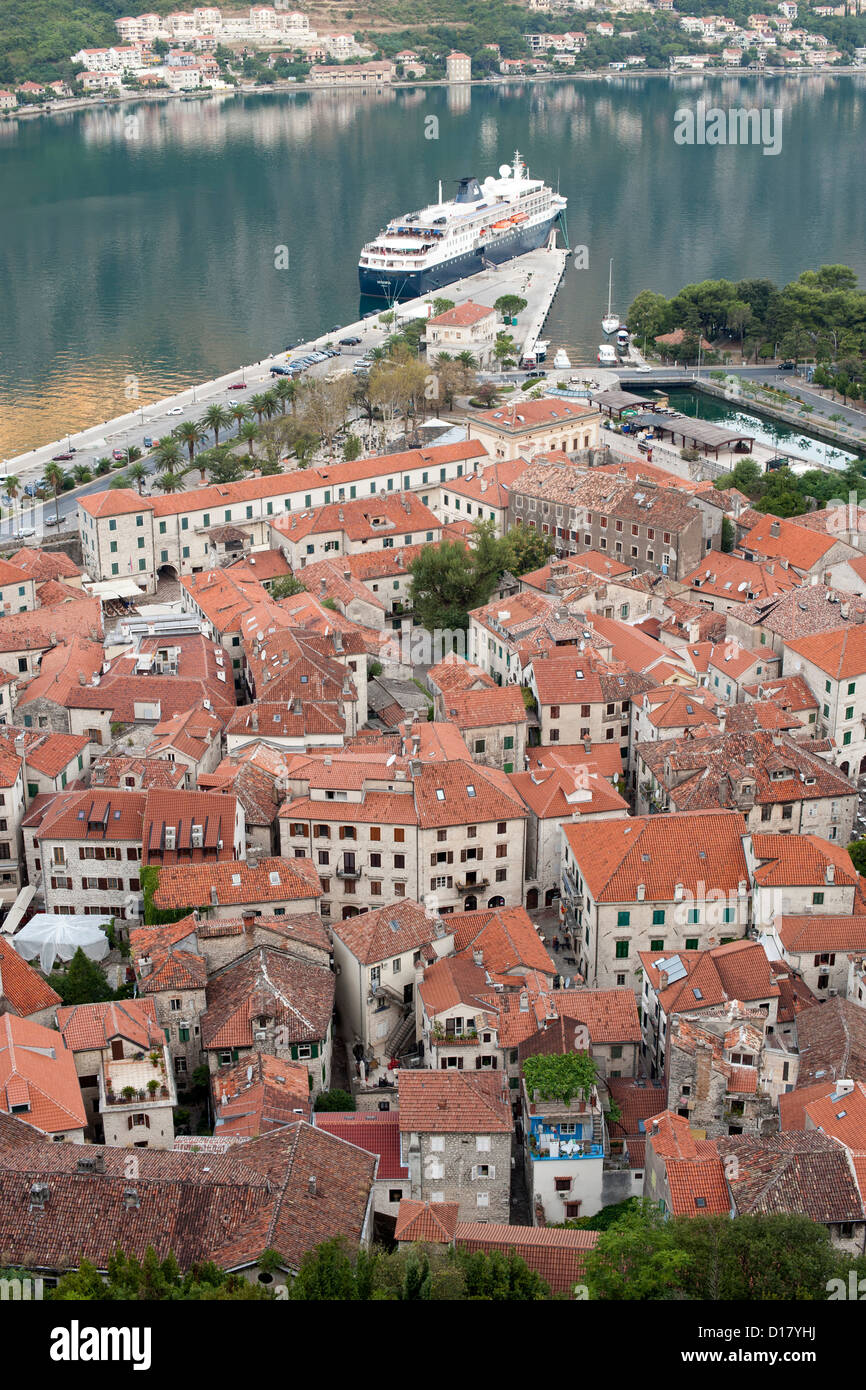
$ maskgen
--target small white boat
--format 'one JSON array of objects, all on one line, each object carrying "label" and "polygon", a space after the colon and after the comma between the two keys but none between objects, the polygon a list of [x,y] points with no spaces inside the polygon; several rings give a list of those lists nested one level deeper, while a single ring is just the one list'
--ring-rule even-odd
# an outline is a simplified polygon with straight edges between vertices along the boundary
[{"label": "small white boat", "polygon": [[617,361],[616,354],[613,347],[609,344],[601,344],[598,348],[597,360],[600,365],[605,366],[617,366]]},{"label": "small white boat", "polygon": [[611,257],[609,268],[609,290],[607,314],[603,317],[601,325],[604,333],[608,335],[616,331],[620,326],[620,319],[612,310],[611,306],[612,302],[612,267],[613,261]]},{"label": "small white boat", "polygon": [[558,370],[568,370],[571,366],[570,360],[567,355],[564,349],[559,349],[555,355],[553,362],[554,368]]},{"label": "small white boat", "polygon": [[547,352],[549,345],[549,340],[543,340],[540,339],[536,341],[535,351],[536,360],[540,362],[546,359]]}]

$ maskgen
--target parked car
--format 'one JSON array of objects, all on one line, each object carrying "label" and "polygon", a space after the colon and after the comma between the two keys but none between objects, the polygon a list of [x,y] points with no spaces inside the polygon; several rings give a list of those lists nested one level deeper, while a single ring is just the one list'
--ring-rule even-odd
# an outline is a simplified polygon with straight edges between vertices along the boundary
[{"label": "parked car", "polygon": [[61,526],[65,523],[66,519],[65,517],[58,517],[54,515],[45,519],[45,525],[50,526]]},{"label": "parked car", "polygon": [[125,460],[127,456],[125,451],[118,449],[114,449],[112,452],[112,460],[119,461]]},{"label": "parked car", "polygon": [[275,365],[271,367],[270,371],[271,375],[285,376],[289,374],[287,368]]},{"label": "parked car", "polygon": [[53,457],[52,461],[70,461],[73,457],[74,451],[70,452],[65,452]]},{"label": "parked car", "polygon": [[243,390],[247,389],[245,382],[231,384],[227,389],[230,391],[234,391]]},{"label": "parked car", "polygon": [[178,415],[183,413],[183,409],[180,405],[169,409],[167,414],[172,415]]},{"label": "parked car", "polygon": [[36,532],[35,528],[21,528],[15,534],[15,539],[20,541],[34,538],[36,536]]},{"label": "parked car", "polygon": [[155,441],[149,436],[145,436],[143,440],[143,444],[145,448],[150,449],[155,447]]},{"label": "parked car", "polygon": [[780,370],[787,371],[794,370],[795,366],[794,362],[790,360],[787,360],[780,363]]},{"label": "parked car", "polygon": [[638,373],[650,373],[652,369],[649,365],[644,363],[638,365],[633,369]]},{"label": "parked car", "polygon": [[359,345],[362,341],[359,337],[350,335],[339,340],[340,346],[352,346]]}]

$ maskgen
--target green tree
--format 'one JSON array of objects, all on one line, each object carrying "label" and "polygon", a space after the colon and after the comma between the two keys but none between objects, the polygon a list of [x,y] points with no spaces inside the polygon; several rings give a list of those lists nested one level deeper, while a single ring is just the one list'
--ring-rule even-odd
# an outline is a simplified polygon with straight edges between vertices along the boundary
[{"label": "green tree", "polygon": [[323,1112],[335,1112],[354,1111],[356,1107],[355,1098],[348,1092],[338,1088],[318,1094],[313,1109]]},{"label": "green tree", "polygon": [[159,490],[166,494],[173,494],[183,489],[183,478],[178,474],[170,471],[166,471],[157,477],[154,484]]},{"label": "green tree", "polygon": [[193,464],[196,446],[205,438],[205,432],[198,422],[189,420],[179,424],[173,432],[176,439],[188,449],[189,463]]},{"label": "green tree", "polygon": [[507,571],[517,577],[544,566],[554,551],[553,541],[539,531],[525,526],[511,528],[504,538],[502,550],[502,561],[503,571]]},{"label": "green tree", "polygon": [[847,847],[849,855],[855,868],[859,874],[866,874],[866,840],[859,840],[851,843]]},{"label": "green tree", "polygon": [[516,316],[526,308],[528,301],[520,296],[512,294],[508,294],[498,297],[493,306],[505,322]]},{"label": "green tree", "polygon": [[469,610],[487,602],[496,580],[489,577],[481,584],[470,553],[461,542],[443,542],[440,546],[423,549],[412,562],[410,601],[417,623],[431,632],[467,629]]},{"label": "green tree", "polygon": [[45,483],[53,494],[55,502],[55,513],[58,524],[60,519],[59,506],[59,495],[64,489],[65,475],[57,463],[51,461],[44,470]]},{"label": "green tree", "polygon": [[512,1250],[508,1255],[495,1251],[488,1253],[458,1251],[458,1260],[464,1273],[467,1298],[495,1301],[542,1301],[551,1299],[550,1288],[536,1272],[529,1269],[524,1260]]},{"label": "green tree", "polygon": [[254,458],[254,445],[259,435],[259,426],[255,423],[251,421],[245,421],[240,427],[238,431],[238,439],[242,442],[246,443],[248,447],[249,458]]},{"label": "green tree", "polygon": [[728,516],[723,516],[721,530],[721,549],[722,553],[730,553],[733,551],[736,537],[736,531],[733,523]]},{"label": "green tree", "polygon": [[277,578],[271,586],[270,593],[272,598],[276,600],[288,598],[305,591],[305,585],[293,575],[285,575]]},{"label": "green tree", "polygon": [[127,471],[127,478],[135,484],[140,495],[144,481],[147,476],[147,471],[146,467],[142,462],[138,461],[133,463]]},{"label": "green tree", "polygon": [[355,1271],[344,1242],[341,1238],[334,1238],[323,1243],[304,1255],[297,1275],[291,1287],[291,1299],[299,1301],[357,1301],[358,1294]]},{"label": "green tree", "polygon": [[350,433],[343,442],[343,457],[345,461],[353,461],[360,457],[363,447],[361,439],[355,433]]},{"label": "green tree", "polygon": [[231,417],[225,407],[218,403],[213,403],[206,410],[200,424],[200,430],[213,432],[215,447],[219,445],[219,430],[227,429],[230,422]]},{"label": "green tree", "polygon": [[434,297],[433,304],[433,316],[435,317],[452,309],[455,307],[455,302],[445,297]]},{"label": "green tree", "polygon": [[596,1247],[587,1254],[585,1277],[591,1299],[624,1301],[667,1299],[678,1295],[690,1265],[690,1256],[679,1248],[674,1225],[666,1221],[662,1211],[643,1202],[637,1210],[629,1213],[608,1230],[601,1233]]},{"label": "green tree", "polygon": [[67,1005],[104,1002],[115,998],[104,973],[97,963],[91,960],[78,948],[65,971],[53,972],[48,978],[49,982]]},{"label": "green tree", "polygon": [[142,1261],[118,1249],[109,1261],[105,1281],[90,1261],[82,1260],[78,1269],[63,1275],[48,1297],[53,1301],[270,1301],[273,1296],[264,1286],[251,1283],[241,1275],[228,1273],[209,1261],[195,1265],[183,1275],[172,1251],[160,1262],[152,1246],[148,1248]]}]

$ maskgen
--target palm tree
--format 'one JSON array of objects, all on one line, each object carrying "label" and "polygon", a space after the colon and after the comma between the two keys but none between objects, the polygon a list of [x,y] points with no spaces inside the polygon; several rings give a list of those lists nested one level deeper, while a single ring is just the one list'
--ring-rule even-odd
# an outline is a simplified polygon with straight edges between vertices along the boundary
[{"label": "palm tree", "polygon": [[205,435],[199,423],[192,421],[183,421],[173,432],[174,437],[182,444],[188,448],[190,465],[193,461],[196,445],[202,441]]},{"label": "palm tree", "polygon": [[293,412],[298,389],[297,382],[293,379],[282,377],[277,382],[273,390],[273,394],[281,406],[282,415],[286,413],[286,405],[290,404]]},{"label": "palm tree", "polygon": [[128,481],[125,474],[119,474],[110,480],[109,485],[110,489],[115,489],[126,488],[128,485]]},{"label": "palm tree", "polygon": [[167,494],[176,492],[183,489],[183,478],[170,470],[159,475],[155,481],[155,486],[159,488],[162,492]]},{"label": "palm tree", "polygon": [[71,471],[76,485],[80,485],[91,481],[93,476],[89,467],[84,464],[76,464]]},{"label": "palm tree", "polygon": [[231,418],[228,411],[217,402],[208,407],[200,423],[201,429],[213,431],[215,447],[219,444],[219,431],[228,427]]},{"label": "palm tree", "polygon": [[[257,393],[252,396],[249,401],[249,406],[256,415],[259,424],[261,424],[262,416],[265,412],[266,408],[266,396],[262,393]],[[239,438],[241,436],[239,430]]]},{"label": "palm tree", "polygon": [[230,416],[236,423],[239,428],[242,423],[249,418],[249,408],[244,402],[236,402],[231,407],[229,411]]},{"label": "palm tree", "polygon": [[254,423],[250,421],[246,421],[241,427],[238,432],[238,439],[243,442],[247,443],[250,459],[254,456],[253,449],[253,445],[259,434],[259,427]]},{"label": "palm tree", "polygon": [[13,517],[15,512],[15,505],[19,496],[21,485],[20,477],[16,475],[9,475],[5,480],[5,487],[7,495],[11,498]]},{"label": "palm tree", "polygon": [[276,412],[278,403],[278,399],[273,388],[264,393],[264,414],[270,420]]},{"label": "palm tree", "polygon": [[475,356],[468,348],[458,353],[455,360],[463,365],[468,370],[477,370],[478,366],[478,362]]},{"label": "palm tree", "polygon": [[103,476],[111,471],[112,467],[111,461],[106,455],[97,460],[94,470],[96,476]]},{"label": "palm tree", "polygon": [[177,440],[170,437],[162,440],[155,451],[154,457],[156,467],[171,472],[175,471],[181,460],[181,452],[180,445]]},{"label": "palm tree", "polygon": [[136,486],[139,493],[141,495],[143,482],[147,475],[147,468],[141,461],[134,461],[128,470],[127,476]]},{"label": "palm tree", "polygon": [[45,467],[44,476],[45,482],[54,496],[57,523],[60,523],[59,504],[59,495],[65,485],[65,475],[63,471],[56,463],[52,462]]},{"label": "palm tree", "polygon": [[135,462],[142,458],[142,451],[136,445],[129,445],[124,451],[125,462],[130,464]]}]

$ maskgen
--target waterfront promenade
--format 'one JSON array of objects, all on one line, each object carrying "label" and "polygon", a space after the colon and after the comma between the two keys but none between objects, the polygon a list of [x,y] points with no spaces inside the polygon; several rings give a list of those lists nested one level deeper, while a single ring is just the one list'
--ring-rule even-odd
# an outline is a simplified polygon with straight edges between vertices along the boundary
[{"label": "waterfront promenade", "polygon": [[[234,369],[209,382],[192,386],[159,401],[137,406],[127,413],[3,461],[3,476],[16,475],[24,484],[40,476],[55,454],[76,451],[76,461],[91,466],[99,456],[135,445],[146,453],[145,438],[160,438],[186,420],[199,420],[209,404],[244,402],[271,383],[271,369],[328,344],[336,347],[341,337],[360,337],[360,346],[341,349],[341,355],[310,367],[306,374],[324,376],[351,370],[359,355],[385,343],[392,325],[379,323],[379,314],[389,307],[383,299],[381,309],[364,318],[338,327],[292,349]],[[501,295],[514,294],[528,301],[515,327],[507,327],[521,353],[527,340],[535,345],[566,267],[568,252],[545,247],[456,282],[437,293],[459,304],[471,300],[492,306]],[[397,306],[400,318],[427,317],[424,305],[435,297],[430,294]],[[98,479],[98,483],[107,487],[108,479]]]}]

